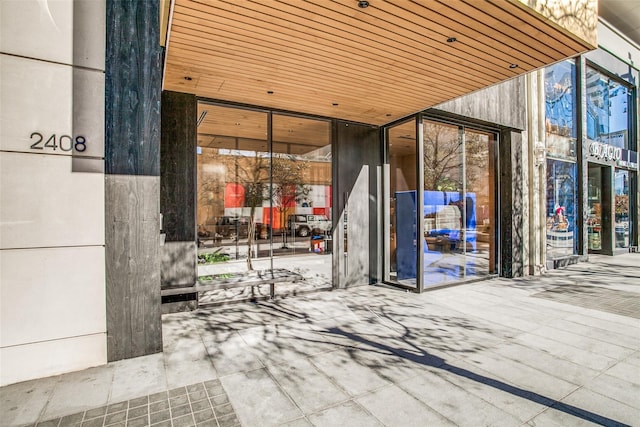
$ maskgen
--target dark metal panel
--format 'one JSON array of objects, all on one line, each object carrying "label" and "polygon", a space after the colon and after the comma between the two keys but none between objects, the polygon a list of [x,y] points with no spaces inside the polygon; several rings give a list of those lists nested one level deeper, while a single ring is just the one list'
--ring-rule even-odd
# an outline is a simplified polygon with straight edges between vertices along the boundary
[{"label": "dark metal panel", "polygon": [[[335,159],[337,171],[334,187],[336,193],[334,209],[334,219],[343,218],[343,214],[347,212],[347,247],[345,252],[343,240],[338,238],[338,245],[334,244],[336,251],[335,261],[339,280],[336,287],[345,287],[373,283],[383,280],[379,275],[378,239],[383,237],[378,232],[378,218],[381,202],[379,185],[382,161],[379,130],[377,127],[338,121],[335,124]],[[343,227],[343,223],[338,221],[335,227]]]},{"label": "dark metal panel", "polygon": [[195,95],[164,91],[162,95],[161,146],[161,170],[160,209],[163,215],[163,231],[166,235],[167,242],[196,240],[196,199],[196,155],[197,133],[196,125],[197,115],[197,101]]},{"label": "dark metal panel", "polygon": [[118,0],[107,2],[105,93],[106,97],[105,122],[105,170],[107,174],[140,175],[158,176],[160,169],[160,130],[159,125],[161,85],[161,49],[159,45],[159,1]]}]

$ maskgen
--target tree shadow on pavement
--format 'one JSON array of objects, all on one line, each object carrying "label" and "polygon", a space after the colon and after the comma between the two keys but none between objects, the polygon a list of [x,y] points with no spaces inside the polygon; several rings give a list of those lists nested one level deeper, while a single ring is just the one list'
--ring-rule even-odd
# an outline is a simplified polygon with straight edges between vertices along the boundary
[{"label": "tree shadow on pavement", "polygon": [[628,425],[578,407],[570,405],[528,390],[485,376],[477,374],[469,370],[451,365],[442,358],[431,354],[413,345],[414,351],[409,351],[398,348],[393,348],[382,343],[372,341],[339,328],[329,328],[326,332],[348,338],[365,346],[360,349],[368,348],[377,351],[388,352],[410,361],[427,366],[444,370],[468,379],[494,388],[513,395],[554,409],[585,420],[605,426],[628,427]]}]

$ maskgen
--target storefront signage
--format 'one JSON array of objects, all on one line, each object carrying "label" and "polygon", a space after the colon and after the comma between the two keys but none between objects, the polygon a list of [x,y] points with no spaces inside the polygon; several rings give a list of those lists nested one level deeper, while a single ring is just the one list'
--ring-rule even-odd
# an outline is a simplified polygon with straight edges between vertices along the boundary
[{"label": "storefront signage", "polygon": [[619,161],[622,157],[622,148],[621,148],[595,141],[592,141],[589,146],[589,155],[605,161],[608,160]]},{"label": "storefront signage", "polygon": [[587,140],[583,142],[583,152],[587,156],[588,160],[623,168],[632,169],[638,169],[638,152],[618,147],[603,142]]}]

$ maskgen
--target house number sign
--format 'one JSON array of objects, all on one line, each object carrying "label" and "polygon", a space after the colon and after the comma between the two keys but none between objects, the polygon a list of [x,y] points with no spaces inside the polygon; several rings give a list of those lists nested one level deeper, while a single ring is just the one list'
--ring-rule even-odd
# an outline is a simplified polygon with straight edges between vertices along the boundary
[{"label": "house number sign", "polygon": [[33,132],[30,136],[32,143],[29,147],[33,150],[50,150],[55,151],[58,149],[67,152],[74,150],[77,152],[84,152],[87,148],[87,139],[83,136],[76,136],[75,139],[68,135],[44,134],[40,132]]}]

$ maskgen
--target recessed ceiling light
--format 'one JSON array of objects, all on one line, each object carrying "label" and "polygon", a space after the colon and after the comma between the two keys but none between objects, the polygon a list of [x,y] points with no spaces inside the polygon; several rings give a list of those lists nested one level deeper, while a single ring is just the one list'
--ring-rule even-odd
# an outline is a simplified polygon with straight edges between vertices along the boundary
[{"label": "recessed ceiling light", "polygon": [[449,43],[452,43],[457,41],[458,40],[454,37],[450,37],[445,40]]},{"label": "recessed ceiling light", "polygon": [[513,69],[518,68],[518,64],[510,64],[509,67],[511,69]]},{"label": "recessed ceiling light", "polygon": [[363,9],[368,7],[369,6],[369,2],[366,0],[359,0],[358,3],[358,7],[362,8]]}]

